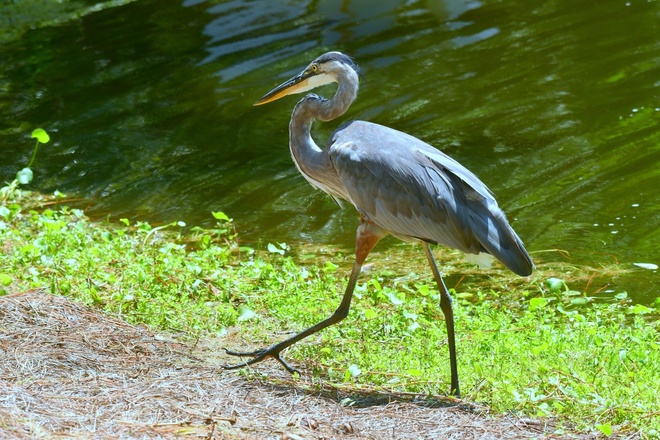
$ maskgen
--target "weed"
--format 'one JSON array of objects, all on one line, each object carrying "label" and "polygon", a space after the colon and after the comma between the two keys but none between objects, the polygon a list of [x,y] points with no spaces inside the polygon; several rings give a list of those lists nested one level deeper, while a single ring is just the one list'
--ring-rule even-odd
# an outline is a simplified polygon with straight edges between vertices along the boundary
[{"label": "weed", "polygon": [[[50,138],[46,131],[40,128],[36,128],[31,134],[31,137],[36,139],[36,141],[31,158],[27,166],[17,172],[15,179],[10,183],[0,189],[0,201],[6,202],[10,199],[15,198],[19,185],[27,185],[33,180],[33,172],[31,167],[35,160],[38,149],[40,143],[47,144],[50,140]],[[5,217],[8,213],[6,206],[5,209],[0,211],[0,217]]]}]

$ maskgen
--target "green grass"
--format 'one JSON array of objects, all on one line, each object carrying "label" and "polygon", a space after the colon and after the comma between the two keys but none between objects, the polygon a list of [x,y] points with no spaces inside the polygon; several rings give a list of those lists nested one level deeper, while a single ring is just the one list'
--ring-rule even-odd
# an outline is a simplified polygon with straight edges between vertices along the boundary
[{"label": "green grass", "polygon": [[[284,338],[281,331],[298,331],[332,314],[341,297],[353,256],[338,254],[315,265],[297,261],[285,252],[287,246],[269,245],[262,253],[238,247],[230,220],[216,212],[217,229],[183,231],[179,223],[156,228],[144,223],[130,224],[126,219],[93,224],[77,209],[38,207],[45,201],[14,188],[0,193],[0,295],[39,287],[103,309],[130,322],[144,324],[192,338],[211,334],[222,336],[228,326],[238,326],[242,336],[258,347]],[[518,279],[501,271],[485,272],[478,277],[490,284],[462,283],[455,300],[459,369],[464,399],[486,404],[496,412],[557,419],[558,429],[618,435],[634,434],[656,439],[660,431],[660,345],[658,304],[633,305],[623,292],[601,303],[571,289],[541,267],[531,279]],[[419,275],[395,272],[412,269],[405,266],[362,275],[349,317],[343,322],[290,348],[285,356],[313,372],[313,380],[331,386],[434,395],[449,392],[449,370],[445,328],[433,280],[419,267]],[[413,250],[407,244],[396,249],[409,256]]]}]

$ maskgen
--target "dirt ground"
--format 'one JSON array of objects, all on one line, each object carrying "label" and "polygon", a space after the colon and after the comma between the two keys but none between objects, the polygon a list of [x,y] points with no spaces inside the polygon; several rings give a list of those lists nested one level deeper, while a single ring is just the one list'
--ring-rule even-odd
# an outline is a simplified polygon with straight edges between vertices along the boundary
[{"label": "dirt ground", "polygon": [[[265,379],[246,378],[245,374],[219,369],[222,358],[204,342],[190,347],[141,327],[135,327],[88,307],[38,290],[0,297],[0,438],[148,439],[153,438],[258,439],[499,439],[554,438],[552,426],[510,417],[489,415],[487,409],[467,402],[415,400],[408,396],[386,395],[357,390],[316,390],[294,382],[276,363],[266,362],[256,367]],[[351,398],[353,406],[341,405],[345,398]]]}]

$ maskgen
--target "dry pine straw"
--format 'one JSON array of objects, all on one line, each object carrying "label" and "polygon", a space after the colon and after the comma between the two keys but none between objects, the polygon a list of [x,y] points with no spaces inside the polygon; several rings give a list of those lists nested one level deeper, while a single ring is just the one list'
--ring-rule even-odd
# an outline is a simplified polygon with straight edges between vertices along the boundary
[{"label": "dry pine straw", "polygon": [[[393,396],[374,398],[357,390],[351,396],[305,390],[282,374],[277,363],[267,362],[257,367],[260,372],[268,374],[268,382],[246,379],[240,373],[223,371],[217,366],[223,360],[206,344],[189,347],[144,328],[133,326],[97,310],[42,291],[34,291],[0,297],[0,438],[175,438],[240,439],[424,439],[554,438],[551,427],[530,423],[511,417],[492,417],[482,408],[466,403],[458,405],[430,405],[411,402],[409,398]],[[362,398],[365,404],[345,408],[339,402],[343,397]]]}]

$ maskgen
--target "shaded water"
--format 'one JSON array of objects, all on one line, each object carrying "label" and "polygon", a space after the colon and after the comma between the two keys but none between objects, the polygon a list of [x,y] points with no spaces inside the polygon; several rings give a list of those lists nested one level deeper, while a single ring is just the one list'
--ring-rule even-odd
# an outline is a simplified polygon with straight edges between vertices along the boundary
[{"label": "shaded water", "polygon": [[[221,210],[232,216],[244,241],[315,242],[351,246],[357,221],[353,209],[339,210],[327,196],[311,188],[295,169],[288,154],[288,122],[296,97],[261,107],[250,104],[326,50],[340,50],[354,57],[365,75],[357,102],[342,119],[365,119],[408,132],[445,151],[479,175],[489,185],[535,259],[565,259],[559,253],[542,253],[548,249],[564,249],[576,263],[596,266],[617,261],[631,272],[612,281],[614,288],[648,301],[660,295],[658,272],[634,268],[632,262],[660,263],[660,38],[660,4],[656,1],[606,1],[562,0],[543,2],[414,1],[392,0],[366,1],[199,1],[141,0],[133,2],[72,2],[59,6],[86,12],[80,19],[69,18],[75,11],[54,11],[41,17],[16,5],[0,7],[0,180],[7,181],[28,162],[32,144],[25,134],[40,126],[49,131],[54,142],[39,151],[33,188],[84,197],[89,215],[136,218],[157,222],[183,220],[190,225],[212,225],[211,211]],[[340,121],[314,126],[320,146]],[[334,93],[330,86],[320,94]]]}]

